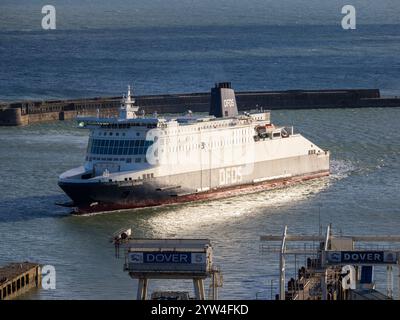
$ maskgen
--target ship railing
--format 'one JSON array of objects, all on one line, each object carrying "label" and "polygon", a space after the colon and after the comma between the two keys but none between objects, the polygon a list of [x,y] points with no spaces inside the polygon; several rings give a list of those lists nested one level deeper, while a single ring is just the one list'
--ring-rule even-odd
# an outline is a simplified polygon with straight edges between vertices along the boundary
[{"label": "ship railing", "polygon": [[284,128],[283,126],[281,133],[282,137],[288,137],[292,135],[294,135],[294,127],[292,126],[285,126]]},{"label": "ship railing", "polygon": [[[285,253],[290,254],[317,254],[320,250],[319,243],[305,243],[301,244],[287,244],[286,248]],[[280,244],[279,243],[275,244],[266,244],[262,243],[261,245],[260,243],[260,252],[263,253],[280,253],[282,249]]]},{"label": "ship railing", "polygon": [[81,118],[90,117],[95,117],[103,119],[110,119],[115,118],[119,115],[114,111],[109,110],[107,111],[103,110],[100,112],[95,113],[97,114],[93,114],[93,112],[89,112],[86,110],[82,110],[84,111],[77,111],[77,119]]},{"label": "ship railing", "polygon": [[360,243],[356,243],[354,249],[357,250],[364,250],[369,251],[373,250],[378,251],[393,251],[400,252],[400,249],[398,245],[390,244],[389,243],[385,244],[386,243],[375,244],[367,243],[369,244]]}]

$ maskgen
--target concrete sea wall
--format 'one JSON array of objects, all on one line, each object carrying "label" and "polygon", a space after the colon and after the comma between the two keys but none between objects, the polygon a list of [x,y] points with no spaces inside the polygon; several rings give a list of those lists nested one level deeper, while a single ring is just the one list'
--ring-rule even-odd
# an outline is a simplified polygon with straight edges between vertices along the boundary
[{"label": "concrete sea wall", "polygon": [[[262,108],[267,109],[297,109],[330,108],[383,107],[400,107],[400,98],[381,98],[379,89],[339,89],[337,90],[300,90],[278,91],[236,92],[237,105],[240,111]],[[38,101],[24,101],[0,105],[0,126],[18,126],[41,122],[72,119],[79,115],[91,115],[112,116],[117,115],[121,97],[100,97],[89,99]],[[210,103],[210,93],[191,93],[187,94],[175,94],[140,96],[136,97],[136,104],[146,113],[182,113],[190,109],[194,112],[208,112]]]}]

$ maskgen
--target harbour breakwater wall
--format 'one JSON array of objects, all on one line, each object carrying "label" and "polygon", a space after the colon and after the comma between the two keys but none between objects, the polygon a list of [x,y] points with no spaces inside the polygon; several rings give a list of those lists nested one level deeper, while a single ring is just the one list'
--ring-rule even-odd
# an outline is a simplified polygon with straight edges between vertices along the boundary
[{"label": "harbour breakwater wall", "polygon": [[[400,98],[381,98],[379,89],[339,89],[337,90],[300,90],[278,91],[236,92],[236,96],[238,108],[242,111],[261,108],[273,110],[278,109],[303,109],[326,108],[349,108],[372,107],[400,107]],[[16,126],[48,121],[73,119],[78,115],[116,116],[120,106],[121,96],[114,97],[101,97],[86,99],[35,101],[26,101],[4,104],[0,105],[0,126]],[[210,93],[191,93],[187,94],[172,94],[139,96],[135,97],[137,105],[146,113],[182,113],[188,110],[195,112],[208,112],[210,103]]]}]

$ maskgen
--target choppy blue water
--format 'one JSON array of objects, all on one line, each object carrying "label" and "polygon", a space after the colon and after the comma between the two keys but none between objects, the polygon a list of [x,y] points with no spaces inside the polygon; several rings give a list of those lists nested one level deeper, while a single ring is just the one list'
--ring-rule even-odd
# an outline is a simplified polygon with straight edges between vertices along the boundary
[{"label": "choppy blue water", "polygon": [[[68,210],[55,206],[53,202],[67,199],[57,187],[57,176],[66,169],[80,165],[83,160],[88,132],[77,130],[71,121],[36,125],[20,128],[0,128],[0,264],[12,261],[31,260],[54,265],[57,272],[57,290],[32,292],[26,297],[45,299],[134,298],[136,285],[122,270],[122,260],[116,260],[108,238],[116,229],[131,226],[135,235],[145,237],[210,237],[214,246],[216,264],[220,265],[224,275],[224,286],[221,291],[221,298],[270,298],[270,279],[277,286],[278,262],[275,255],[261,255],[259,249],[259,235],[282,232],[283,225],[288,224],[290,232],[318,233],[319,211],[324,227],[332,221],[335,230],[350,234],[400,234],[399,184],[400,178],[399,109],[279,111],[273,113],[274,122],[292,125],[332,154],[332,177],[284,189],[223,200],[84,217],[69,216]],[[60,11],[59,30],[43,32],[36,25],[40,10],[35,14],[11,17],[18,9],[30,10],[40,2],[4,1],[0,7],[0,101],[84,97],[122,94],[128,83],[134,83],[136,94],[148,94],[208,91],[215,81],[232,81],[235,90],[272,90],[334,88],[380,88],[384,94],[395,95],[400,92],[399,73],[400,25],[360,24],[355,31],[343,31],[337,22],[327,25],[303,25],[304,19],[315,18],[316,23],[323,24],[325,20],[315,13],[322,10],[315,4],[315,12],[297,3],[287,14],[271,4],[269,15],[278,17],[275,25],[262,22],[264,6],[258,0],[240,20],[241,10],[232,11],[233,19],[218,20],[218,11],[207,17],[210,10],[194,11],[192,20],[168,9],[143,21],[144,4],[134,12],[139,18],[128,22],[126,10],[109,11],[110,15],[85,17],[91,2],[85,1],[86,9],[71,16]],[[172,287],[166,282],[154,281],[149,289]],[[191,283],[173,284],[172,288],[191,290]],[[276,25],[289,13],[291,26]],[[381,269],[377,279],[386,280]],[[326,19],[336,22],[336,13]],[[392,15],[386,22],[393,23],[393,13],[387,5]],[[382,11],[372,11],[382,18]]]},{"label": "choppy blue water", "polygon": [[399,75],[400,71],[400,25],[361,25],[355,30],[344,30],[339,26],[272,26],[268,25],[240,26],[142,27],[123,29],[104,29],[37,31],[0,31],[0,100],[42,99],[120,95],[129,83],[134,84],[136,94],[149,94],[208,91],[215,81],[231,81],[236,90],[269,90],[347,88],[380,88],[383,94],[398,95],[400,91]]},{"label": "choppy blue water", "polygon": [[[221,291],[221,298],[245,299],[270,298],[270,279],[277,287],[278,257],[273,254],[259,254],[259,235],[281,232],[286,223],[291,233],[318,233],[319,211],[324,228],[331,222],[337,234],[400,234],[400,215],[398,191],[400,187],[400,152],[398,123],[400,109],[348,109],[344,110],[275,111],[272,116],[276,123],[293,124],[305,135],[332,153],[332,177],[310,182],[288,188],[222,200],[83,217],[70,216],[67,209],[57,207],[52,203],[67,199],[57,187],[57,175],[67,169],[82,164],[88,132],[76,129],[74,122],[61,122],[17,128],[0,128],[0,146],[2,182],[0,186],[0,231],[1,239],[0,264],[12,261],[31,260],[54,265],[57,272],[57,290],[33,292],[26,298],[54,299],[59,298],[76,299],[81,298],[134,299],[136,283],[122,271],[123,260],[114,259],[114,248],[108,241],[111,234],[119,228],[132,227],[134,235],[141,237],[210,237],[214,246],[215,263],[221,266],[224,276],[224,286]],[[192,289],[190,282],[181,283],[153,281],[149,289]],[[385,270],[381,269],[376,279],[383,281],[377,287],[385,290]],[[294,272],[294,266],[288,268],[288,276]]]}]

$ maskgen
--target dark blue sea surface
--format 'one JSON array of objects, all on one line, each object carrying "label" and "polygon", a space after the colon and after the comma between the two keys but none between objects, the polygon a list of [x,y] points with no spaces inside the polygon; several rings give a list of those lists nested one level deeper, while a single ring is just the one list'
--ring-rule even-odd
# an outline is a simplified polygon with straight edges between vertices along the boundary
[{"label": "dark blue sea surface", "polygon": [[103,29],[36,31],[0,31],[0,100],[51,99],[119,95],[124,92],[127,84],[134,84],[136,95],[189,92],[205,92],[217,81],[231,81],[236,90],[271,90],[343,88],[380,88],[384,95],[395,95],[400,93],[400,61],[400,25],[359,25],[356,30],[344,30],[339,26],[296,26],[247,25],[239,26],[138,27],[126,29]]},{"label": "dark blue sea surface", "polygon": [[[270,284],[272,279],[275,294],[278,282],[278,262],[276,254],[260,254],[260,234],[281,233],[285,224],[289,225],[289,233],[318,233],[319,221],[325,226],[331,222],[335,231],[347,234],[400,234],[399,192],[400,188],[400,109],[348,109],[333,110],[275,111],[272,115],[273,122],[291,125],[321,147],[331,151],[331,177],[283,189],[222,200],[83,217],[71,216],[68,209],[55,206],[54,202],[68,200],[56,184],[59,173],[82,164],[87,142],[87,132],[76,128],[75,123],[70,121],[32,125],[25,127],[0,127],[0,263],[29,260],[54,265],[57,272],[57,289],[52,291],[41,290],[30,293],[24,298],[57,299],[134,299],[136,284],[122,269],[123,261],[114,258],[114,248],[108,241],[114,230],[131,226],[135,237],[210,237],[214,246],[214,260],[224,273],[224,286],[221,291],[221,298],[270,298]],[[110,28],[102,27],[100,23],[83,28],[82,18],[75,28],[65,28],[60,18],[60,28],[54,31],[43,31],[28,24],[23,27],[0,28],[0,101],[31,99],[37,100],[116,95],[124,93],[127,84],[133,84],[137,95],[149,94],[208,91],[215,81],[231,81],[235,90],[266,90],[360,88],[380,88],[384,95],[397,95],[400,91],[400,25],[361,24],[354,30],[342,30],[339,23],[328,25],[302,25],[300,20],[289,26],[263,24],[259,18],[253,26],[248,18],[244,23],[212,25],[203,16],[203,24],[190,25],[177,23],[157,26],[157,18],[149,25],[131,24]],[[153,281],[149,289],[192,289],[190,282]],[[384,290],[385,270],[378,269],[378,289]],[[288,270],[288,277],[296,271],[293,265]],[[4,5],[13,6],[12,2],[5,1]]]},{"label": "dark blue sea surface", "polygon": [[[169,237],[210,238],[214,247],[214,262],[222,268],[224,285],[220,292],[222,298],[242,299],[270,298],[270,283],[273,279],[273,294],[277,292],[279,266],[277,254],[261,254],[259,237],[265,234],[282,233],[284,225],[288,225],[290,233],[318,234],[320,221],[324,232],[327,225],[332,222],[335,234],[377,234],[392,235],[400,233],[399,191],[400,187],[400,132],[398,124],[400,109],[388,109],[365,109],[276,111],[271,115],[275,123],[292,125],[318,145],[331,151],[331,176],[287,188],[221,200],[87,216],[71,216],[68,209],[57,207],[54,202],[69,200],[56,185],[59,173],[82,164],[88,137],[86,130],[78,129],[73,121],[33,125],[25,127],[0,127],[0,146],[2,182],[0,186],[0,263],[29,260],[54,265],[57,272],[57,289],[52,291],[35,291],[24,298],[57,299],[134,299],[137,283],[122,271],[123,259],[114,259],[114,247],[109,241],[113,231],[130,226],[136,237]],[[192,290],[191,282],[154,281],[150,283],[150,290],[163,289]],[[378,268],[377,288],[385,292],[386,268]],[[293,260],[289,260],[288,277],[293,277],[296,271]],[[305,257],[297,256],[297,266],[305,261]]]}]

